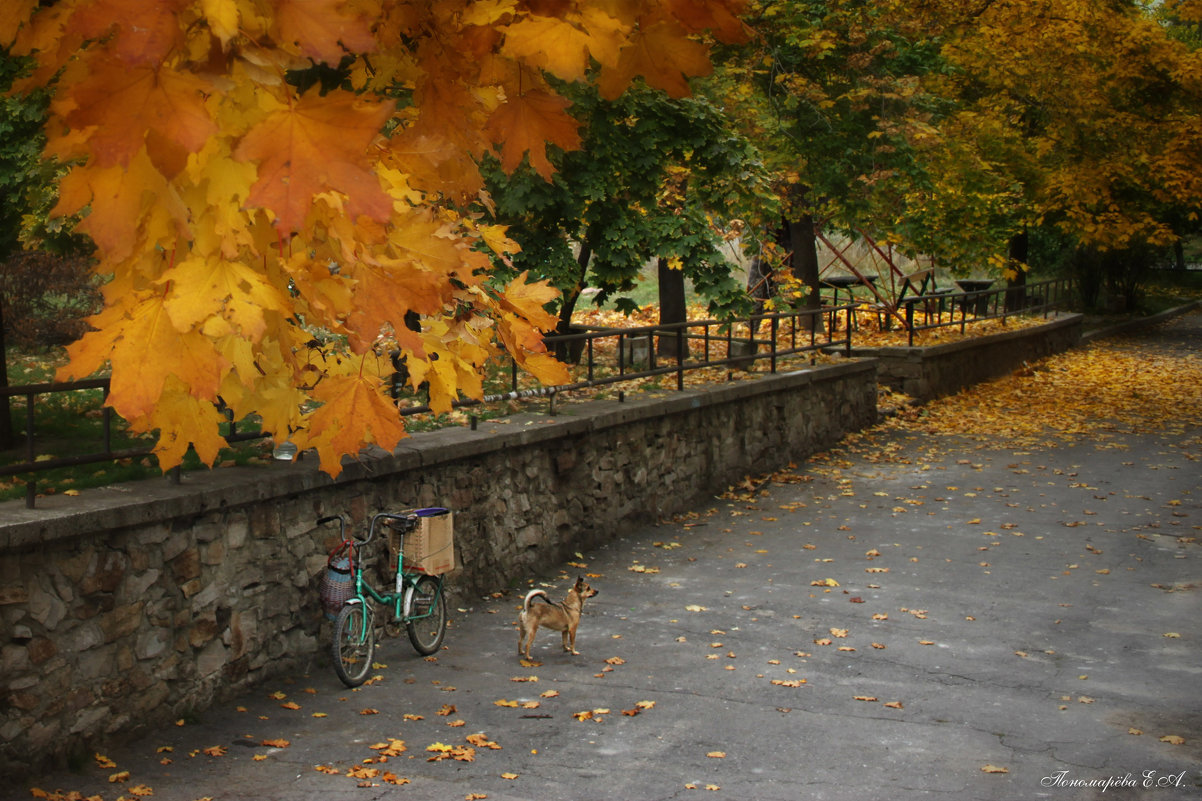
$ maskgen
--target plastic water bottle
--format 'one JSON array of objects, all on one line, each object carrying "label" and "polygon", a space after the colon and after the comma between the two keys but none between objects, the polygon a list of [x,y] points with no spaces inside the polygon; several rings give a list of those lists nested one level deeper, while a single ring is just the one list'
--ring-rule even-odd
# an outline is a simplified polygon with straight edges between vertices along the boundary
[{"label": "plastic water bottle", "polygon": [[287,440],[276,445],[273,451],[273,459],[281,461],[293,461],[298,453],[298,449],[296,445],[290,441]]}]

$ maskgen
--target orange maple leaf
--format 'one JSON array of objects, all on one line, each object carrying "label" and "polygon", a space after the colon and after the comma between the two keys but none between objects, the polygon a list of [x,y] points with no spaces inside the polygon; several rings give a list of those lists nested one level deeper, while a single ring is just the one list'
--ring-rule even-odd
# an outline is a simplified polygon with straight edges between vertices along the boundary
[{"label": "orange maple leaf", "polygon": [[396,406],[382,391],[382,381],[368,369],[374,361],[370,355],[361,358],[364,369],[357,374],[328,376],[312,391],[313,397],[324,404],[306,418],[306,428],[293,438],[301,449],[314,446],[317,450],[322,470],[335,477],[342,471],[341,455],[358,453],[362,443],[373,443],[390,452],[406,433]]},{"label": "orange maple leaf", "polygon": [[51,217],[70,215],[86,208],[88,213],[75,228],[91,237],[106,258],[118,262],[129,257],[140,243],[138,233],[151,230],[183,231],[186,211],[164,177],[154,166],[144,151],[139,151],[125,168],[118,166],[106,167],[76,166],[61,180],[58,204],[50,212]]},{"label": "orange maple leaf", "polygon": [[603,65],[597,85],[603,97],[611,100],[617,98],[636,77],[642,76],[649,86],[662,89],[675,98],[686,97],[691,94],[688,77],[709,75],[712,70],[706,46],[689,38],[686,32],[674,21],[661,21],[633,33],[629,43],[622,48],[617,65],[610,67]]},{"label": "orange maple leaf", "polygon": [[247,204],[273,211],[284,236],[301,228],[316,195],[329,189],[347,195],[347,210],[353,217],[362,214],[379,221],[387,221],[392,211],[392,198],[385,193],[371,171],[367,151],[392,112],[392,102],[370,103],[349,92],[335,91],[323,95],[313,90],[293,103],[271,113],[245,135],[233,153],[239,161],[259,161],[259,179],[252,187]]},{"label": "orange maple leaf", "polygon": [[346,52],[365,53],[375,50],[376,41],[371,31],[371,19],[363,12],[352,14],[360,5],[342,0],[278,0],[275,11],[276,26],[282,43],[298,45],[301,53],[318,62],[337,64]]},{"label": "orange maple leaf", "polygon": [[746,10],[747,3],[743,0],[665,0],[665,5],[682,26],[691,33],[700,33],[709,30],[723,42],[732,43],[747,41],[749,31],[739,18]]},{"label": "orange maple leaf", "polygon": [[529,272],[523,272],[508,283],[501,294],[499,300],[502,306],[514,312],[527,320],[536,328],[543,331],[549,330],[557,324],[557,316],[547,311],[545,305],[559,298],[559,292],[546,280],[529,282]]},{"label": "orange maple leaf", "polygon": [[92,58],[87,65],[88,75],[71,90],[70,97],[76,106],[64,119],[73,127],[97,126],[88,141],[99,166],[125,165],[144,144],[150,147],[156,166],[170,176],[182,170],[188,153],[197,152],[218,129],[205,107],[204,95],[212,90],[209,82],[191,73],[180,72],[158,64],[131,65],[110,57]]},{"label": "orange maple leaf", "polygon": [[492,140],[501,144],[501,166],[509,173],[519,166],[524,155],[528,154],[531,166],[549,181],[554,170],[546,155],[546,143],[552,143],[565,150],[579,149],[581,142],[577,122],[566,113],[569,102],[562,97],[541,89],[531,89],[516,97],[509,98],[490,117],[487,129]]},{"label": "orange maple leaf", "polygon": [[[578,16],[576,20],[552,17],[534,16],[516,21],[505,28],[505,38],[502,53],[543,69],[565,80],[574,81],[583,79],[589,66],[590,53],[601,63],[611,63],[616,60],[620,42],[615,20],[599,10],[583,10],[593,25],[586,27]],[[611,25],[603,26],[602,21],[608,21]]]},{"label": "orange maple leaf", "polygon": [[10,0],[10,8],[4,15],[0,15],[0,47],[7,47],[13,42],[21,25],[27,21],[32,11],[38,4],[37,0]]}]

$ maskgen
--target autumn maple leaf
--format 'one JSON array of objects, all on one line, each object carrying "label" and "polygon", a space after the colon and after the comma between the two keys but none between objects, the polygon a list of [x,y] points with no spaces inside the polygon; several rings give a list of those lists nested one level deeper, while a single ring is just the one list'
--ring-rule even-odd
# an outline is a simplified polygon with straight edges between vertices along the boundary
[{"label": "autumn maple leaf", "polygon": [[74,109],[63,117],[72,126],[96,129],[87,140],[99,166],[126,165],[140,148],[147,145],[158,168],[170,177],[183,168],[186,155],[199,150],[218,129],[205,107],[204,97],[212,88],[209,82],[195,75],[152,64],[132,66],[115,58],[92,58],[87,65],[88,75],[69,93]]},{"label": "autumn maple leaf", "polygon": [[502,50],[504,54],[531,64],[567,81],[577,81],[583,79],[589,66],[590,55],[602,64],[615,64],[622,40],[617,21],[601,10],[585,8],[574,18],[562,19],[554,17],[534,16],[517,21],[505,27],[505,40]]},{"label": "autumn maple leaf", "polygon": [[[214,399],[223,374],[228,364],[214,348],[212,342],[197,331],[180,332],[176,329],[158,293],[144,292],[127,298],[123,304],[111,307],[96,319],[104,327],[85,336],[68,348],[73,361],[58,373],[60,380],[83,377],[100,368],[107,359],[113,366],[111,403],[118,413],[130,421],[153,414],[169,377],[179,376],[190,395],[204,399]],[[123,319],[125,324],[119,329],[104,322],[109,316]]]},{"label": "autumn maple leaf", "polygon": [[38,4],[36,0],[11,0],[6,14],[0,15],[0,46],[9,46],[16,37],[19,28]]},{"label": "autumn maple leaf", "polygon": [[76,166],[61,181],[59,203],[51,211],[51,216],[71,215],[86,208],[87,214],[75,228],[88,235],[113,259],[121,260],[130,256],[138,242],[139,233],[158,232],[165,236],[182,233],[186,212],[160,172],[154,167],[145,151],[141,151],[125,166],[98,167],[85,165]]},{"label": "autumn maple leaf", "polygon": [[516,97],[509,98],[493,114],[488,123],[488,130],[494,141],[501,143],[501,166],[509,173],[519,166],[524,155],[529,155],[530,165],[548,181],[555,170],[546,156],[546,144],[551,143],[565,150],[579,149],[581,141],[577,123],[565,111],[570,104],[565,98],[540,89],[532,89]]},{"label": "autumn maple leaf", "polygon": [[367,102],[349,92],[332,92],[325,95],[312,91],[290,105],[276,109],[249,131],[233,152],[237,160],[259,162],[259,178],[251,189],[247,204],[271,210],[276,216],[277,224],[284,236],[301,228],[315,196],[322,191],[333,190],[348,196],[347,211],[353,215],[363,214],[382,222],[388,220],[392,210],[392,201],[371,172],[367,150],[392,112],[392,102]]},{"label": "autumn maple leaf", "polygon": [[146,418],[131,421],[131,426],[136,430],[149,431],[158,429],[162,432],[154,448],[157,459],[164,469],[180,464],[189,447],[194,447],[198,457],[207,464],[214,464],[221,450],[229,444],[219,433],[224,417],[211,402],[197,400],[182,386],[171,386],[181,381],[172,375],[164,388],[160,401]]},{"label": "autumn maple leaf", "polygon": [[377,364],[372,356],[361,357],[362,369],[357,373],[327,376],[311,393],[323,405],[306,418],[306,428],[294,438],[299,448],[316,447],[323,471],[335,477],[342,471],[341,455],[358,453],[361,443],[374,443],[386,451],[392,451],[406,434],[395,404],[383,394]]},{"label": "autumn maple leaf", "polygon": [[376,40],[371,31],[371,20],[358,4],[339,0],[277,0],[275,14],[276,28],[282,44],[296,44],[301,54],[318,62],[337,64],[346,52],[366,53],[375,50]]},{"label": "autumn maple leaf", "polygon": [[634,33],[629,41],[621,50],[617,64],[612,67],[603,66],[597,86],[605,99],[616,99],[635,78],[641,76],[649,86],[662,89],[674,98],[688,97],[691,93],[687,77],[708,75],[712,71],[707,48],[701,43],[688,39],[678,24],[670,21],[662,21]]}]

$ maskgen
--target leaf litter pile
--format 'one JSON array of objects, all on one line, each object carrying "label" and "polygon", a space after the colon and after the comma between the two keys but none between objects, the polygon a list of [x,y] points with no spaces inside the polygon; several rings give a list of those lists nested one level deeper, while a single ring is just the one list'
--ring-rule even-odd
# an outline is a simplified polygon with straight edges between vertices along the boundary
[{"label": "leaf litter pile", "polygon": [[1197,435],[1202,416],[1202,353],[1164,352],[1142,338],[1118,338],[1097,342],[1044,360],[1008,376],[987,383],[908,414],[902,424],[909,430],[987,438],[1018,447],[1055,444],[1086,438],[1102,445],[1113,440],[1119,433],[1160,433],[1172,436]]}]

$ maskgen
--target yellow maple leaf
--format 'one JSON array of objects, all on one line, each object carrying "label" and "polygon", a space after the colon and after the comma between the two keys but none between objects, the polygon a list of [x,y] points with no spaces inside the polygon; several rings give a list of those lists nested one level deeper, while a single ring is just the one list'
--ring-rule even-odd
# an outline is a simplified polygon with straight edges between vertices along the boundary
[{"label": "yellow maple leaf", "polygon": [[[313,392],[313,396],[324,404],[305,418],[306,428],[295,435],[294,440],[300,449],[316,448],[323,470],[336,477],[342,470],[341,459],[343,454],[358,452],[361,441],[373,443],[387,451],[392,451],[406,432],[395,405],[384,393],[381,380],[366,369],[360,374],[327,376]],[[375,360],[370,357],[361,357],[365,367]]]},{"label": "yellow maple leaf", "polygon": [[265,312],[287,313],[288,302],[280,291],[266,280],[262,274],[243,264],[218,257],[185,259],[166,271],[158,281],[171,289],[164,305],[175,327],[182,331],[196,327],[211,317],[225,315],[243,337],[257,342],[266,333]]},{"label": "yellow maple leaf", "polygon": [[161,469],[167,470],[181,463],[188,448],[192,446],[201,460],[209,466],[214,464],[222,448],[229,444],[220,434],[220,424],[226,420],[212,403],[198,400],[189,393],[187,388],[176,376],[167,376],[162,394],[151,414],[130,420],[131,429],[149,431],[157,429],[161,432],[153,450]]},{"label": "yellow maple leaf", "polygon": [[505,40],[500,52],[544,70],[567,81],[575,81],[583,79],[588,68],[590,56],[602,64],[615,64],[624,34],[620,22],[603,10],[586,6],[561,18],[550,16],[531,16],[504,27]]},{"label": "yellow maple leaf", "polygon": [[224,47],[236,35],[238,26],[238,10],[235,0],[202,0],[201,7],[209,29],[221,42]]},{"label": "yellow maple leaf", "polygon": [[209,340],[197,331],[180,332],[174,326],[162,302],[160,293],[142,292],[130,296],[122,303],[105,312],[106,329],[86,335],[68,349],[73,362],[59,372],[60,376],[82,377],[90,366],[93,370],[107,358],[113,367],[109,404],[124,418],[131,420],[149,416],[159,402],[168,376],[177,376],[189,393],[200,399],[214,399],[228,364]]}]

